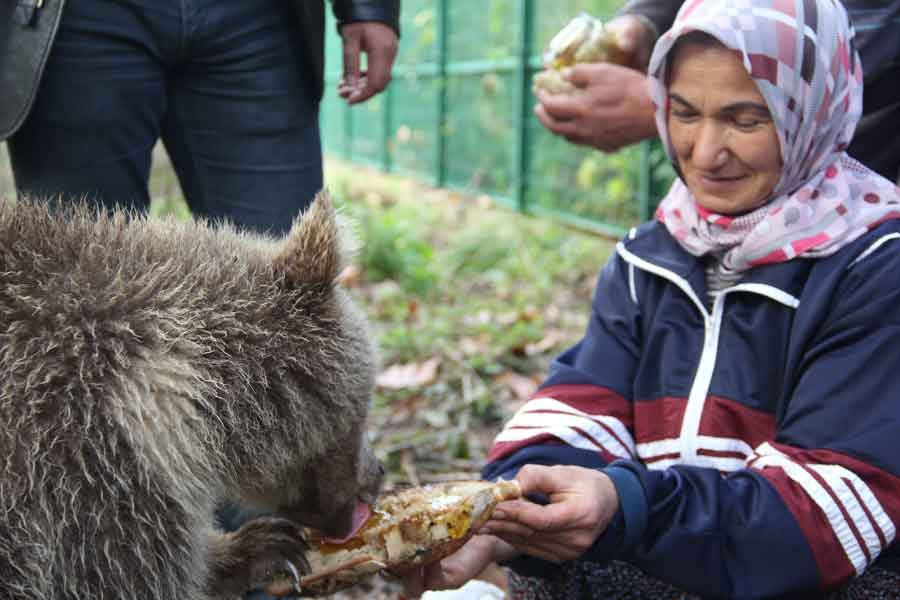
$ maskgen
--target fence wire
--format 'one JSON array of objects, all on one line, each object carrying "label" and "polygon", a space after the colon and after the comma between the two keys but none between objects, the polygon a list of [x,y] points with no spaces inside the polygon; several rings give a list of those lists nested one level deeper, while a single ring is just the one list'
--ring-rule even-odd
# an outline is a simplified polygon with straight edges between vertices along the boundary
[{"label": "fence wire", "polygon": [[606,234],[620,236],[631,226],[650,217],[656,198],[673,176],[658,142],[639,144],[610,155],[570,144],[546,131],[533,115],[532,76],[540,67],[540,54],[552,35],[583,9],[604,20],[616,13],[620,0],[403,0],[402,37],[392,83],[386,92],[363,104],[348,108],[334,91],[341,74],[340,41],[333,21],[329,21],[327,87],[321,110],[323,145],[329,154],[446,187],[486,195],[522,211],[567,221]]}]

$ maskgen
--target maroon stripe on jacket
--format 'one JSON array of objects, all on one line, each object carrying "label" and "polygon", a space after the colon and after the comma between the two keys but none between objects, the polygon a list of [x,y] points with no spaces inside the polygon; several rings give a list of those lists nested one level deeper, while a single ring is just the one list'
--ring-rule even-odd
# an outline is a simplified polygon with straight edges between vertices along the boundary
[{"label": "maroon stripe on jacket", "polygon": [[[822,578],[822,587],[826,590],[835,589],[857,573],[846,555],[827,517],[800,484],[791,479],[783,470],[777,467],[754,468],[755,461],[750,461],[750,467],[761,473],[774,487],[786,504],[806,537]],[[870,553],[857,527],[843,503],[825,479],[807,465],[839,465],[858,476],[877,499],[887,516],[895,526],[900,520],[900,499],[896,494],[896,489],[900,489],[900,478],[863,461],[828,450],[803,450],[771,442],[771,445],[801,467],[824,488],[833,502],[837,505],[866,557],[871,560]],[[879,531],[879,525],[851,484],[850,488],[862,507],[874,530]],[[886,541],[880,531],[878,535],[883,549]]]},{"label": "maroon stripe on jacket", "polygon": [[715,396],[709,396],[706,400],[700,423],[699,430],[700,435],[740,439],[746,442],[751,448],[755,448],[762,443],[773,440],[775,436],[776,426],[774,414],[747,407],[735,401]]},{"label": "maroon stripe on jacket", "polygon": [[636,443],[642,443],[675,438],[679,436],[687,402],[687,398],[671,397],[664,397],[659,399],[635,401],[634,406],[634,435]]}]

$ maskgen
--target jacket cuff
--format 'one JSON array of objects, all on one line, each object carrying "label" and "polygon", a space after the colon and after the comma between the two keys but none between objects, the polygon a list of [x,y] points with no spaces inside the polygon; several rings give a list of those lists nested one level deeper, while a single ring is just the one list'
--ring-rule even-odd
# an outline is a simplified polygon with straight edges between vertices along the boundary
[{"label": "jacket cuff", "polygon": [[647,528],[648,516],[648,504],[647,495],[640,478],[630,467],[629,461],[616,461],[603,471],[613,482],[619,497],[619,512],[622,516],[624,528],[619,548],[619,553],[627,553],[636,547],[642,539]]},{"label": "jacket cuff", "polygon": [[382,23],[393,29],[399,39],[400,33],[400,0],[334,0],[333,7],[339,33],[342,26],[347,24],[359,22],[377,22]]}]

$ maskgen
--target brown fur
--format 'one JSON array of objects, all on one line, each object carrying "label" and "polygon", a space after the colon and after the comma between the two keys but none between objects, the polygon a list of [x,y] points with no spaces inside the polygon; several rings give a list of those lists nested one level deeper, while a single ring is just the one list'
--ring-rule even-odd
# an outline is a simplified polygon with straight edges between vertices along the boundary
[{"label": "brown fur", "polygon": [[[383,472],[365,442],[364,424],[373,387],[375,353],[364,319],[334,282],[342,263],[340,233],[328,197],[319,197],[282,243],[196,222],[95,215],[83,205],[56,217],[38,202],[0,203],[0,598],[45,599],[156,599],[234,597],[263,578],[268,567],[286,559],[302,564],[303,541],[298,537],[297,520],[335,535],[346,532],[357,495],[372,501]],[[252,521],[236,533],[224,535],[214,529],[214,508],[229,498],[280,515]]]}]

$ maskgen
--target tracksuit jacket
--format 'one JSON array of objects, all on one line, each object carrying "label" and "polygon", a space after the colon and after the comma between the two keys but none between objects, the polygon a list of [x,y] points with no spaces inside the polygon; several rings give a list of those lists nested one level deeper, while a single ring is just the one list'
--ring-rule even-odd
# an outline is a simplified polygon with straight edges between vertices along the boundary
[{"label": "tracksuit jacket", "polygon": [[[716,597],[763,597],[796,592],[817,593],[838,587],[876,561],[889,568],[900,510],[900,220],[886,221],[828,258],[794,260],[752,268],[738,283],[708,300],[703,260],[684,251],[659,222],[644,224],[621,243],[600,274],[585,338],[556,359],[544,384],[498,435],[483,474],[487,478],[511,478],[523,464],[573,464],[605,470],[621,497],[619,514],[583,559],[591,561],[625,560],[685,590]],[[551,564],[523,557],[510,564],[522,574],[544,576],[553,571]]]}]

